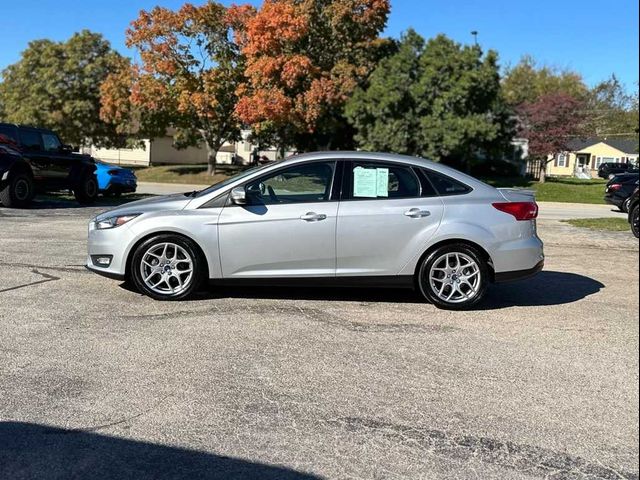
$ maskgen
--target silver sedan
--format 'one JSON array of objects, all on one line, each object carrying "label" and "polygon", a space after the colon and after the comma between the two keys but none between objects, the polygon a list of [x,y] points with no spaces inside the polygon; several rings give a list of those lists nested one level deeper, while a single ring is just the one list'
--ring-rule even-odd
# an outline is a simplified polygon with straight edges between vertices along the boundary
[{"label": "silver sedan", "polygon": [[95,217],[89,224],[87,268],[106,277],[130,280],[142,292],[158,300],[176,300],[188,297],[206,281],[215,284],[313,284],[361,286],[404,286],[416,289],[425,299],[442,308],[463,309],[479,303],[490,283],[526,278],[543,269],[543,245],[536,232],[537,205],[531,193],[497,189],[446,166],[419,158],[368,152],[321,152],[291,157],[287,160],[250,170],[201,191],[148,199],[130,203]]}]

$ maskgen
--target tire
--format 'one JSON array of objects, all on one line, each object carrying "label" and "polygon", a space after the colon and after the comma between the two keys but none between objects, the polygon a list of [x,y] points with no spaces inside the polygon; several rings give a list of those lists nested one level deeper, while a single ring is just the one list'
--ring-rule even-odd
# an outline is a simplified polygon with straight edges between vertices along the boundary
[{"label": "tire", "polygon": [[0,203],[6,207],[11,208],[25,208],[30,204],[34,196],[34,190],[33,179],[26,173],[18,173],[16,174],[12,174],[9,178],[8,183],[4,189],[0,191]]},{"label": "tire", "polygon": [[468,309],[479,303],[485,295],[490,279],[490,271],[484,256],[475,248],[463,243],[442,246],[429,253],[422,262],[417,274],[418,290],[424,298],[438,308],[450,310],[463,310]]},{"label": "tire", "polygon": [[83,178],[79,186],[74,189],[74,195],[77,201],[81,204],[86,205],[94,203],[97,199],[99,190],[97,180],[94,174],[86,174]]},{"label": "tire", "polygon": [[640,228],[639,221],[640,221],[639,217],[640,213],[639,214],[640,209],[639,205],[635,205],[630,215],[631,225],[631,229],[636,238],[640,238]]},{"label": "tire", "polygon": [[629,209],[631,201],[631,197],[628,197],[623,203],[620,209],[621,211],[625,213],[629,213]]},{"label": "tire", "polygon": [[199,288],[206,273],[206,261],[195,243],[189,239],[180,235],[162,234],[153,237],[145,241],[136,248],[131,261],[130,276],[135,287],[142,293],[157,300],[181,300],[189,297]]}]

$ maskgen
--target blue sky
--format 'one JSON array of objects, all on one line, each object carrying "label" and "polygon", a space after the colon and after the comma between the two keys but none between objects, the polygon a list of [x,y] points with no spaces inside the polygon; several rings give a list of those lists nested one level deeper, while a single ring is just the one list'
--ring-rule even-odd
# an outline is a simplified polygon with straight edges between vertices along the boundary
[{"label": "blue sky", "polygon": [[[392,0],[392,11],[385,34],[397,37],[410,26],[427,38],[442,32],[460,42],[472,43],[471,30],[477,30],[479,43],[485,48],[492,48],[499,51],[502,66],[516,63],[523,54],[531,54],[541,62],[556,66],[570,68],[580,72],[588,84],[592,85],[614,73],[631,89],[637,88],[639,64],[638,32],[638,0],[632,0],[530,0],[526,1],[510,0],[479,1],[467,0]],[[30,40],[41,38],[64,40],[74,32],[84,28],[100,32],[121,52],[130,54],[124,46],[124,31],[140,9],[148,9],[158,4],[173,8],[180,7],[182,0],[0,0],[0,69],[16,61]]]}]

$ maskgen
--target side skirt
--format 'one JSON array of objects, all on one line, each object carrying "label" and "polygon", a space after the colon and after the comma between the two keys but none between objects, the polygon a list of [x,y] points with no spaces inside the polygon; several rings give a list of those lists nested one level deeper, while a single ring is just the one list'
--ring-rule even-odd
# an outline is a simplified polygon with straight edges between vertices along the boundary
[{"label": "side skirt", "polygon": [[288,287],[321,287],[380,288],[414,288],[414,277],[410,275],[396,276],[328,277],[281,277],[257,278],[209,279],[209,284],[215,286],[265,286]]}]

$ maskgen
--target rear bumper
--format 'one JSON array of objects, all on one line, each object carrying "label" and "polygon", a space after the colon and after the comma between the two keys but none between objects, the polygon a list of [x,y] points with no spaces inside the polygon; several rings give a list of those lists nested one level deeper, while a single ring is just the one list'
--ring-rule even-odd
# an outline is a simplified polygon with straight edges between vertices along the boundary
[{"label": "rear bumper", "polygon": [[512,271],[496,273],[495,276],[495,282],[498,283],[509,282],[529,278],[537,274],[543,269],[544,265],[544,260],[542,260],[531,269]]},{"label": "rear bumper", "polygon": [[606,195],[604,197],[605,202],[611,205],[613,205],[617,207],[621,207],[625,200],[614,196]]}]

